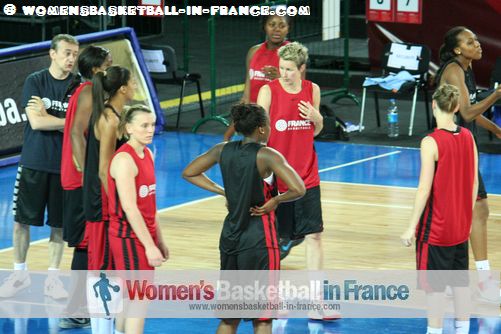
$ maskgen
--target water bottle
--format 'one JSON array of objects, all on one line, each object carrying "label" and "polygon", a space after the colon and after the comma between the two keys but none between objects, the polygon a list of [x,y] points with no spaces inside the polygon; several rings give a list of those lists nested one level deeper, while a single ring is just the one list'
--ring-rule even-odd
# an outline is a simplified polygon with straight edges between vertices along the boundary
[{"label": "water bottle", "polygon": [[389,102],[390,103],[388,108],[387,111],[388,133],[388,137],[393,138],[398,137],[399,135],[398,111],[398,107],[397,107],[395,99],[390,99]]}]

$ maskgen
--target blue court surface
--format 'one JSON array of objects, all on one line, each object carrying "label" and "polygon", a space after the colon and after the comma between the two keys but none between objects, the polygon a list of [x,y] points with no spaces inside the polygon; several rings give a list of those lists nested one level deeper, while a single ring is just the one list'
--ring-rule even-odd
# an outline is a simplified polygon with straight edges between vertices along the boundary
[{"label": "blue court surface", "polygon": [[[318,154],[321,180],[362,184],[402,187],[417,187],[419,174],[419,150],[399,147],[360,145],[332,142],[316,142],[316,149]],[[155,155],[157,186],[157,206],[161,209],[208,197],[213,195],[189,184],[181,178],[181,171],[193,158],[202,153],[222,139],[222,135],[197,134],[174,132],[168,132],[156,136],[151,148]],[[301,319],[275,320],[274,327],[274,334],[371,333],[426,333],[426,319],[343,319],[337,322],[325,323]],[[0,190],[0,214],[2,223],[0,227],[0,251],[12,247],[12,194],[17,166],[0,167],[0,177],[2,186]],[[217,319],[147,319],[145,333],[215,333],[218,323]],[[57,322],[44,319],[0,319],[0,333],[58,333]],[[480,160],[480,167],[488,193],[501,195],[501,156],[482,154]],[[501,325],[498,319],[472,319],[470,333],[501,333]],[[41,240],[48,237],[48,228],[32,228],[31,233],[32,241]],[[251,323],[242,323],[238,333],[253,333]],[[219,168],[214,168],[207,174],[216,181],[221,182]],[[452,321],[446,321],[443,333],[454,333]],[[67,334],[90,333],[90,329],[60,331]]]}]

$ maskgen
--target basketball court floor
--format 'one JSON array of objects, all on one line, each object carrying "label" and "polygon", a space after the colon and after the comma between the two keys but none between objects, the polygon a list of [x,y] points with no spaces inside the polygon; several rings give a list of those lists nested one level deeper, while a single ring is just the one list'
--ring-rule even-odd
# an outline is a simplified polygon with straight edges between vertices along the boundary
[{"label": "basketball court floor", "polygon": [[[343,269],[362,269],[373,270],[414,268],[414,249],[402,247],[398,237],[408,224],[419,174],[419,150],[399,147],[362,145],[331,142],[316,142],[316,149],[319,157],[324,225],[323,242],[325,253],[325,268],[330,270]],[[155,155],[157,186],[157,202],[163,234],[169,245],[171,259],[158,270],[193,269],[217,269],[219,265],[218,238],[225,212],[224,200],[189,184],[181,178],[181,171],[195,157],[220,141],[222,135],[195,134],[180,132],[167,132],[156,137],[151,147]],[[304,319],[274,320],[274,334],[333,333],[425,333],[426,319],[368,319],[342,319],[335,322],[325,323]],[[480,166],[488,192],[491,213],[489,221],[489,254],[492,268],[499,270],[501,266],[501,181],[501,156],[481,154]],[[12,269],[12,192],[17,166],[0,167],[0,218],[0,268]],[[218,319],[147,319],[145,333],[215,333]],[[58,333],[57,319],[0,319],[0,333],[10,334],[35,333]],[[46,270],[48,228],[31,228],[32,245],[28,255],[28,265],[31,270]],[[497,319],[472,319],[470,333],[501,333],[501,322]],[[282,263],[282,269],[304,269],[304,245],[299,245]],[[61,269],[68,269],[72,252],[67,248]],[[215,167],[208,173],[210,177],[221,183],[219,168]],[[251,323],[242,323],[238,333],[252,333]],[[67,334],[90,333],[90,329],[60,330]],[[453,321],[449,320],[444,324],[445,333],[453,333]],[[474,268],[473,258],[470,254],[470,267]]]}]

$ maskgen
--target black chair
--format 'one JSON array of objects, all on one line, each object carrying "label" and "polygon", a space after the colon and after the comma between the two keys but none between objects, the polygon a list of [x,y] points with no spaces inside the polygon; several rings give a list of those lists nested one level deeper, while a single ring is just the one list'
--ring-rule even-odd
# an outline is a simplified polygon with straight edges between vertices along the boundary
[{"label": "black chair", "polygon": [[[201,116],[203,119],[204,115],[204,108],[201,93],[200,83],[201,75],[197,73],[186,73],[178,70],[177,61],[175,51],[172,47],[165,45],[142,45],[143,55],[145,58],[148,69],[156,90],[158,94],[157,84],[176,85],[181,86],[180,97],[178,108],[176,124],[176,128],[179,128],[179,123],[183,102],[186,84],[192,83],[196,84],[200,108]],[[156,51],[154,57],[148,56],[146,51]]]},{"label": "black chair", "polygon": [[[426,110],[427,128],[431,128],[430,118],[428,88],[427,82],[430,58],[431,53],[429,48],[425,45],[401,43],[389,43],[384,47],[381,59],[382,75],[383,77],[391,74],[395,74],[404,69],[414,76],[415,80],[404,83],[398,91],[394,91],[386,90],[377,85],[363,87],[363,92],[360,117],[359,131],[362,131],[365,109],[366,96],[368,89],[374,93],[375,107],[378,128],[381,124],[380,119],[379,98],[378,94],[384,93],[387,94],[413,94],[409,130],[408,135],[412,136],[417,97],[419,91],[423,92]],[[414,60],[409,62],[409,57]],[[418,56],[415,54],[420,51]],[[402,62],[401,59],[407,60]]]}]

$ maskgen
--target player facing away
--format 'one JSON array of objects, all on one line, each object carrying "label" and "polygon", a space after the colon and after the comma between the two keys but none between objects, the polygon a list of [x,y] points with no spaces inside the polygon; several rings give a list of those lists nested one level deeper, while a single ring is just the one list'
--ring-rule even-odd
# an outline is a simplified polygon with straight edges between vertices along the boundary
[{"label": "player facing away", "polygon": [[[87,270],[87,252],[88,236],[85,232],[86,225],[83,207],[83,194],[82,185],[86,143],[85,135],[92,110],[92,89],[91,80],[95,73],[106,70],[112,63],[110,51],[102,47],[90,45],[79,54],[78,61],[78,69],[83,81],[76,89],[69,100],[63,134],[61,165],[61,182],[63,190],[63,239],[67,242],[69,247],[74,247],[73,257],[71,265],[71,270]],[[58,326],[65,329],[86,327],[90,325],[90,320],[85,318],[61,318]],[[82,300],[77,296],[84,296],[86,292],[79,289],[70,293],[71,299],[70,305],[75,308],[80,307],[72,301]],[[80,286],[75,281],[74,287]]]},{"label": "player facing away", "polygon": [[[416,256],[417,270],[468,270],[468,244],[472,223],[472,215],[478,189],[478,163],[476,146],[471,131],[455,124],[454,117],[458,111],[460,94],[457,87],[447,84],[442,84],[433,95],[432,109],[438,125],[435,131],[421,141],[421,172],[412,215],[407,229],[400,237],[405,246],[411,246],[412,240],[416,237]],[[445,283],[433,282],[431,289],[426,289],[429,304],[434,301],[439,302],[444,298]],[[463,291],[469,285],[467,281],[459,280],[454,284],[450,284],[453,288],[456,305],[456,315],[460,311],[461,299],[467,294]],[[443,319],[435,313],[428,316],[428,334],[441,334]],[[455,321],[456,334],[464,334],[469,332],[469,316],[464,314]]]},{"label": "player facing away", "polygon": [[[278,242],[274,211],[280,203],[297,199],[304,195],[305,191],[304,183],[279,152],[265,145],[271,132],[269,120],[263,108],[255,104],[239,104],[232,108],[231,113],[236,130],[244,135],[244,140],[219,143],[190,163],[183,172],[183,177],[188,181],[207,190],[226,197],[228,213],[225,219],[220,239],[220,270],[280,270]],[[223,319],[217,330],[217,334],[236,333],[240,319]],[[216,164],[220,164],[224,188],[208,178],[204,173]],[[254,319],[253,323],[255,333],[271,333],[271,319]],[[272,195],[271,184],[275,174],[289,187],[287,191],[275,196]]]}]

